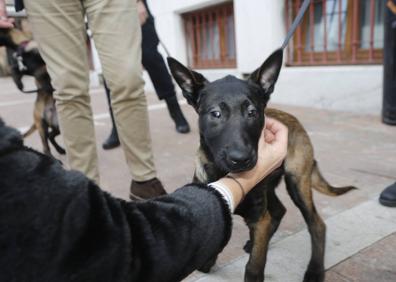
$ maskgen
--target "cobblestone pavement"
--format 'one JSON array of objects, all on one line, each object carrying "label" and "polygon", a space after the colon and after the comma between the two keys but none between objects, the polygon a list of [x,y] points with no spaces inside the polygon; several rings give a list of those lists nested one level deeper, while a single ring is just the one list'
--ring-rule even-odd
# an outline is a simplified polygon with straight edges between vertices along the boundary
[{"label": "cobblestone pavement", "polygon": [[[308,131],[314,145],[316,158],[325,177],[334,185],[356,185],[358,190],[337,198],[314,194],[317,209],[325,220],[328,228],[326,257],[327,281],[356,281],[363,282],[396,281],[396,209],[381,207],[377,199],[382,189],[396,180],[396,128],[382,124],[379,116],[362,115],[279,105],[272,105],[298,117]],[[192,176],[195,150],[198,144],[197,119],[195,112],[183,102],[183,109],[192,127],[192,133],[184,135],[178,134],[175,130],[164,103],[160,102],[153,93],[147,93],[155,160],[159,176],[169,192],[190,181]],[[309,258],[310,250],[309,237],[302,217],[291,201],[282,184],[276,191],[288,210],[278,231],[271,242],[266,271],[266,281],[292,282],[301,281]],[[121,148],[108,151],[101,150],[101,144],[110,132],[111,125],[103,89],[97,88],[91,90],[91,94],[95,118],[101,177],[101,186],[114,195],[126,199],[131,180]],[[247,228],[239,217],[235,217],[232,239],[219,258],[216,265],[210,274],[194,273],[185,281],[243,281],[244,266],[248,256],[241,250],[248,236]],[[31,124],[34,95],[26,95],[19,93],[10,78],[0,78],[0,116],[9,124],[25,131]],[[37,132],[24,141],[28,146],[42,150]],[[26,80],[27,89],[33,86],[31,81]],[[53,154],[65,163],[65,157]]]}]

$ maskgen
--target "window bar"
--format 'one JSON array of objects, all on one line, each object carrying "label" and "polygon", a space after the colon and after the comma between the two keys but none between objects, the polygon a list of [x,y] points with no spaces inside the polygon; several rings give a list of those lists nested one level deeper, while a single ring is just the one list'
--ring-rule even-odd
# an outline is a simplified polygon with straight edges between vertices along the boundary
[{"label": "window bar", "polygon": [[[291,0],[286,0],[285,13],[286,11],[286,33],[290,28],[290,16],[291,14],[289,8],[289,1]],[[287,63],[290,64],[293,62],[292,58],[291,53],[292,55],[292,50],[290,46],[291,45],[290,43],[288,47],[287,45],[287,51],[286,49],[287,57]]]},{"label": "window bar", "polygon": [[323,11],[322,9],[324,25],[323,47],[323,59],[322,57],[323,63],[327,63],[327,26],[327,0],[323,0],[322,5]]},{"label": "window bar", "polygon": [[230,43],[234,45],[232,47],[234,51],[233,57],[231,58],[230,59],[231,63],[230,67],[235,66],[236,66],[237,61],[236,63],[237,56],[236,49],[235,32],[235,22],[234,11],[234,7],[232,4],[229,9],[230,17],[232,25],[232,27],[229,31],[233,33],[232,36],[233,40]]},{"label": "window bar", "polygon": [[374,0],[371,0],[370,3],[370,42],[369,57],[369,61],[371,62],[373,61],[374,53],[374,34],[375,16],[375,5]]},{"label": "window bar", "polygon": [[223,7],[222,10],[222,21],[223,19],[222,26],[224,38],[222,46],[223,48],[224,59],[223,63],[226,67],[228,65],[229,61],[227,49],[227,44],[226,46],[227,40],[227,18],[228,12],[226,7]]},{"label": "window bar", "polygon": [[193,15],[189,15],[188,18],[189,32],[190,42],[192,50],[192,60],[190,63],[191,65],[195,67],[197,63],[197,54],[196,39],[194,30],[195,28],[195,24],[194,17]]},{"label": "window bar", "polygon": [[314,0],[313,0],[310,2],[309,13],[309,19],[310,45],[310,61],[313,65],[314,61],[314,54],[315,50],[314,41],[314,24],[315,26],[314,19]]},{"label": "window bar", "polygon": [[196,14],[198,15],[195,15],[196,20],[195,24],[196,23],[195,29],[196,35],[197,53],[197,66],[200,67],[202,66],[202,62],[201,45],[201,32],[200,27],[201,29],[201,22],[200,24],[201,19],[200,14]]},{"label": "window bar", "polygon": [[353,30],[352,35],[353,33],[352,52],[352,63],[356,63],[357,59],[357,50],[359,42],[358,41],[358,15],[359,9],[358,11],[359,5],[359,1],[357,0],[353,0]]},{"label": "window bar", "polygon": [[197,53],[195,33],[195,26],[194,15],[190,14],[187,15],[188,23],[188,29],[191,47],[192,49],[191,65],[189,66],[194,67],[195,67],[197,58]]},{"label": "window bar", "polygon": [[214,26],[213,21],[214,23],[213,17],[213,13],[214,12],[210,11],[208,16],[209,18],[209,25],[210,41],[210,45],[212,57],[210,61],[211,62],[211,66],[216,66],[215,50],[214,45]]},{"label": "window bar", "polygon": [[204,67],[208,67],[208,56],[206,30],[206,15],[205,11],[202,11],[200,14],[201,22],[202,24],[200,29],[202,38],[201,37],[202,43],[202,49],[201,54],[202,52],[201,60],[203,68]]},{"label": "window bar", "polygon": [[221,64],[224,63],[224,56],[222,38],[222,33],[223,33],[222,29],[222,25],[223,19],[222,10],[221,9],[217,9],[217,16],[218,22],[217,22],[219,34],[220,42],[219,41],[220,45],[219,47],[220,51],[220,59],[219,63]]},{"label": "window bar", "polygon": [[190,31],[189,26],[189,18],[186,14],[183,18],[184,26],[183,24],[184,29],[184,33],[186,38],[187,54],[187,59],[188,65],[191,65],[192,52],[192,48],[190,36],[189,31]]},{"label": "window bar", "polygon": [[342,30],[343,26],[342,25],[342,0],[339,0],[338,3],[338,11],[339,9],[338,16],[338,38],[337,55],[337,60],[339,64],[341,62],[341,58],[342,40]]},{"label": "window bar", "polygon": [[[302,48],[303,48],[301,36],[301,27],[300,25],[297,29],[297,63],[300,64],[302,63]],[[295,7],[295,12],[297,16],[299,9],[301,5],[301,0],[297,0],[297,3]]]},{"label": "window bar", "polygon": [[229,38],[228,29],[228,21],[229,11],[229,7],[224,7],[224,25],[223,23],[224,31],[224,43],[225,57],[226,61],[224,65],[229,66],[231,61],[230,59],[228,47],[228,36]]}]

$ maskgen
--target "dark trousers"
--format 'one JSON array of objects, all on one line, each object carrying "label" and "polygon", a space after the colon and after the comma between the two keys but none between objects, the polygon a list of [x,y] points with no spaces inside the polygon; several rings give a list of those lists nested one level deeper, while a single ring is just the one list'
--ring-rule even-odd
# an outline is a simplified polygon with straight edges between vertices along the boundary
[{"label": "dark trousers", "polygon": [[149,75],[159,99],[165,99],[170,97],[175,96],[175,89],[171,77],[167,68],[164,60],[162,56],[158,51],[159,39],[155,29],[154,20],[151,16],[147,21],[142,27],[142,63]]}]

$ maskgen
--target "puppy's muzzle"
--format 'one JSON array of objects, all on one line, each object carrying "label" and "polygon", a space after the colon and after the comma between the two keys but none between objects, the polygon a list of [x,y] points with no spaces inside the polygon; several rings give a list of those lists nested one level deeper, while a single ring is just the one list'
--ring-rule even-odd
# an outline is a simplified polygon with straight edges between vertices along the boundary
[{"label": "puppy's muzzle", "polygon": [[256,154],[251,150],[241,151],[243,150],[238,150],[234,149],[236,150],[231,150],[227,152],[226,161],[229,168],[231,172],[239,172],[247,170],[253,167],[255,164],[257,160]]}]

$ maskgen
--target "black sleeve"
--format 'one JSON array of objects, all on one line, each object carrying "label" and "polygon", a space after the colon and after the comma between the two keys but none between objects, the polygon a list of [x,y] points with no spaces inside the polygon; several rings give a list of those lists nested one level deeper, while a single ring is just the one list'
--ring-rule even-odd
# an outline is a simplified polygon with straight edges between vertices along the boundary
[{"label": "black sleeve", "polygon": [[129,204],[127,217],[130,224],[132,236],[132,280],[149,282],[160,281],[179,281],[196,269],[201,267],[211,259],[216,257],[219,252],[224,248],[230,238],[232,225],[230,210],[221,195],[215,190],[203,185],[190,184],[183,187],[171,194],[149,201],[133,204]]}]

